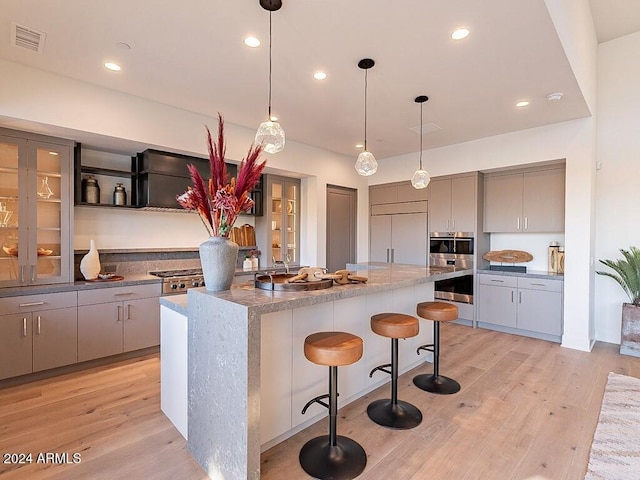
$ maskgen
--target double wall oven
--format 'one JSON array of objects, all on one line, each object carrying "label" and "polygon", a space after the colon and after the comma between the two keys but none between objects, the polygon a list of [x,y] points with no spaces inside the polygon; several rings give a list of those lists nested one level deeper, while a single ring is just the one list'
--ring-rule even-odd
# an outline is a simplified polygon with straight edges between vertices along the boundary
[{"label": "double wall oven", "polygon": [[[452,266],[464,269],[473,269],[474,239],[473,233],[467,232],[431,232],[430,236],[429,257],[429,265],[433,267],[446,266]],[[470,274],[455,278],[437,281],[435,283],[435,298],[465,303],[473,304],[474,275]]]}]

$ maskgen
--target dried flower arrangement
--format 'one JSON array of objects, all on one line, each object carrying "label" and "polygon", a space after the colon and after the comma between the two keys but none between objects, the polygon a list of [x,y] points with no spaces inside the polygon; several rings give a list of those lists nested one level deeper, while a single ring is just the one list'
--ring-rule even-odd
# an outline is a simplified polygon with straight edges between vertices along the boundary
[{"label": "dried flower arrangement", "polygon": [[184,209],[197,211],[210,236],[228,237],[237,218],[241,213],[248,212],[255,203],[248,195],[259,181],[267,161],[257,163],[264,146],[252,144],[249,148],[247,155],[240,163],[237,176],[230,179],[224,159],[226,150],[224,139],[224,121],[222,115],[218,113],[218,135],[217,142],[213,142],[211,134],[207,126],[207,135],[210,169],[210,178],[207,184],[194,165],[190,164],[188,167],[193,184],[186,192],[176,197],[178,202]]}]

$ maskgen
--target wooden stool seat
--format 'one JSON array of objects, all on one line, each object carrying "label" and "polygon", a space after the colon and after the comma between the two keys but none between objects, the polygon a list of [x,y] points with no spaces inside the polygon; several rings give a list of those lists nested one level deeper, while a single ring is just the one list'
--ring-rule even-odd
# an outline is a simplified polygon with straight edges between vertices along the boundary
[{"label": "wooden stool seat", "polygon": [[409,338],[418,335],[419,331],[419,323],[418,319],[410,315],[398,313],[380,313],[371,317],[371,327],[372,331],[381,336],[392,338]]},{"label": "wooden stool seat", "polygon": [[424,319],[441,322],[444,321],[452,321],[458,319],[458,306],[444,302],[431,301],[429,302],[422,302],[417,305],[417,315]]},{"label": "wooden stool seat", "polygon": [[355,335],[349,333],[332,331],[330,332],[317,332],[306,337],[304,344],[304,353],[306,358],[313,363],[326,366],[341,366],[353,364],[361,358],[363,353],[363,342],[361,338]]}]

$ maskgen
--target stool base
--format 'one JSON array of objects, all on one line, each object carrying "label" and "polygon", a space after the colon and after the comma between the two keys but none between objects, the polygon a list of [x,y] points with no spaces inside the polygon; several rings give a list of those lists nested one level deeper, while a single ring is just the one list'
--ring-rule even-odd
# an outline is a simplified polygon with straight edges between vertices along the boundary
[{"label": "stool base", "polygon": [[440,375],[436,376],[427,374],[421,374],[414,377],[413,382],[418,388],[432,393],[445,395],[457,393],[461,388],[459,383],[451,378]]},{"label": "stool base", "polygon": [[337,435],[336,446],[330,446],[330,435],[325,435],[309,440],[302,448],[299,455],[299,460],[302,467],[310,476],[322,480],[328,479],[337,480],[350,480],[361,474],[365,468],[367,461],[367,456],[363,448],[355,441],[347,437]]},{"label": "stool base", "polygon": [[396,404],[392,403],[391,399],[381,399],[373,402],[368,406],[367,411],[369,418],[377,424],[394,429],[410,429],[419,425],[422,420],[422,415],[419,409],[407,402],[398,400]]}]

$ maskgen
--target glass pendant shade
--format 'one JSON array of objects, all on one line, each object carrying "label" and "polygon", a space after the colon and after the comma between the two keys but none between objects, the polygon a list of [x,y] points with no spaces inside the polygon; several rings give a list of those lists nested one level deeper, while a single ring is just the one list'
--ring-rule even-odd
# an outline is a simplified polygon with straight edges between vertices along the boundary
[{"label": "glass pendant shade", "polygon": [[422,189],[427,187],[430,181],[430,177],[429,173],[425,170],[419,168],[413,175],[411,181],[412,186],[417,189]]},{"label": "glass pendant shade", "polygon": [[264,151],[268,153],[273,154],[280,152],[284,149],[285,143],[285,133],[279,123],[269,120],[260,124],[255,137],[255,143],[264,145]]},{"label": "glass pendant shade", "polygon": [[377,172],[378,164],[373,154],[365,150],[359,154],[355,166],[356,171],[363,176],[370,176]]}]

